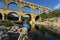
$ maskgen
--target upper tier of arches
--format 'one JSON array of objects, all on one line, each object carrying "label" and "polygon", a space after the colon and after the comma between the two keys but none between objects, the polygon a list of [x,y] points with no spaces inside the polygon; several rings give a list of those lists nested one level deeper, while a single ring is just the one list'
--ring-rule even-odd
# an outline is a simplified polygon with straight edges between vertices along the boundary
[{"label": "upper tier of arches", "polygon": [[[18,7],[18,4],[14,2],[10,2],[9,4],[8,2],[7,8],[10,10],[18,10],[23,11],[21,12],[31,13],[33,11],[34,14],[40,14],[42,11],[42,13],[47,11],[45,9],[40,10],[38,7],[37,7],[32,10],[30,6],[28,5],[26,5],[26,6],[22,4],[24,6],[20,8],[19,6],[21,6],[20,4]],[[0,8],[5,8],[5,3],[2,1],[0,1]],[[48,11],[49,13],[50,11],[51,10]],[[20,10],[20,9],[21,9],[22,10]]]}]

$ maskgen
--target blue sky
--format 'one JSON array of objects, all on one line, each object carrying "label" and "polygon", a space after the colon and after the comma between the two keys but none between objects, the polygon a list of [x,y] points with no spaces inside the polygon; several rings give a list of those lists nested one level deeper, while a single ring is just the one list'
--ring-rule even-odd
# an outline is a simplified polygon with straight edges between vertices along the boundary
[{"label": "blue sky", "polygon": [[48,7],[54,9],[60,9],[60,0],[27,0],[25,1],[31,2],[37,4]]}]

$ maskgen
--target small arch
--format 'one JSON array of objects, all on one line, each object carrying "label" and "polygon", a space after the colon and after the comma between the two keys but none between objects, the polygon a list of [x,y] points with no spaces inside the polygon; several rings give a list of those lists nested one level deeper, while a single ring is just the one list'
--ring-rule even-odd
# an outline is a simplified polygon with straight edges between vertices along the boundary
[{"label": "small arch", "polygon": [[29,6],[25,6],[22,8],[22,12],[26,12],[30,13],[31,11],[30,7]]},{"label": "small arch", "polygon": [[19,10],[19,9],[18,5],[14,2],[12,2],[8,4],[8,9],[13,10]]},{"label": "small arch", "polygon": [[31,21],[31,15],[29,14],[25,14],[22,18],[23,21],[27,22]]},{"label": "small arch", "polygon": [[4,8],[4,2],[0,1],[0,8]]},{"label": "small arch", "polygon": [[0,20],[2,20],[2,14],[0,12]]},{"label": "small arch", "polygon": [[35,17],[35,21],[39,19],[39,15]]},{"label": "small arch", "polygon": [[39,9],[37,8],[35,8],[34,11],[35,14],[39,14]]},{"label": "small arch", "polygon": [[8,12],[7,19],[10,20],[17,20],[15,21],[19,20],[19,17],[17,13],[15,12],[10,12],[9,14]]},{"label": "small arch", "polygon": [[42,10],[42,13],[45,13],[45,10]]}]

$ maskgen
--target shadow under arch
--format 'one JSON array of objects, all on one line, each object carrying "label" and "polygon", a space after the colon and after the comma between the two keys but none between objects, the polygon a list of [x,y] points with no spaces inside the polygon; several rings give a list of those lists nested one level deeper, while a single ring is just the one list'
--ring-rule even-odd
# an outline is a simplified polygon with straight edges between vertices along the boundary
[{"label": "shadow under arch", "polygon": [[2,20],[2,16],[3,17],[1,13],[0,14],[0,20]]},{"label": "shadow under arch", "polygon": [[15,21],[19,20],[19,17],[17,13],[15,12],[11,12],[7,14],[7,20],[11,20]]},{"label": "shadow under arch", "polygon": [[35,29],[38,30],[39,30],[39,26],[35,25]]},{"label": "shadow under arch", "polygon": [[11,1],[8,5],[8,9],[13,10],[19,10],[19,8],[17,4],[18,3],[12,2]]},{"label": "shadow under arch", "polygon": [[35,18],[35,22],[36,21],[38,20],[40,16],[38,14]]},{"label": "shadow under arch", "polygon": [[26,12],[30,13],[31,11],[31,10],[29,6],[23,6],[22,8],[22,12]]}]

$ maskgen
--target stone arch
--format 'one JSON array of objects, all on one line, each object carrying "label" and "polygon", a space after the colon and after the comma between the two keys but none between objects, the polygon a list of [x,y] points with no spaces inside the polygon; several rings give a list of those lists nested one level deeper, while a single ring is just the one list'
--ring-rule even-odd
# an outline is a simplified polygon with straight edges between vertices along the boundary
[{"label": "stone arch", "polygon": [[12,2],[8,4],[8,9],[13,10],[19,10],[19,8],[17,4],[18,3]]},{"label": "stone arch", "polygon": [[35,8],[34,11],[35,14],[39,14],[39,9],[37,8]]},{"label": "stone arch", "polygon": [[36,21],[39,19],[39,15],[38,14],[35,18],[35,22]]},{"label": "stone arch", "polygon": [[46,11],[43,9],[42,12],[43,13]]},{"label": "stone arch", "polygon": [[15,12],[11,12],[7,14],[7,20],[12,20],[16,21],[19,20],[19,15]]},{"label": "stone arch", "polygon": [[4,8],[4,2],[0,1],[0,8]]},{"label": "stone arch", "polygon": [[26,12],[30,13],[31,11],[30,7],[29,6],[26,6],[22,7],[22,12]]},{"label": "stone arch", "polygon": [[0,20],[2,20],[2,16],[3,17],[1,13],[0,14]]},{"label": "stone arch", "polygon": [[[22,20],[25,21],[25,19],[28,19],[29,21],[31,21],[31,15],[30,14],[26,14],[22,16]],[[24,18],[26,18],[24,19]]]},{"label": "stone arch", "polygon": [[[26,14],[22,16],[23,23],[24,27],[26,27],[29,32],[31,29],[30,20],[31,22],[31,15],[30,14]],[[25,18],[25,19],[24,20],[24,18]]]}]

